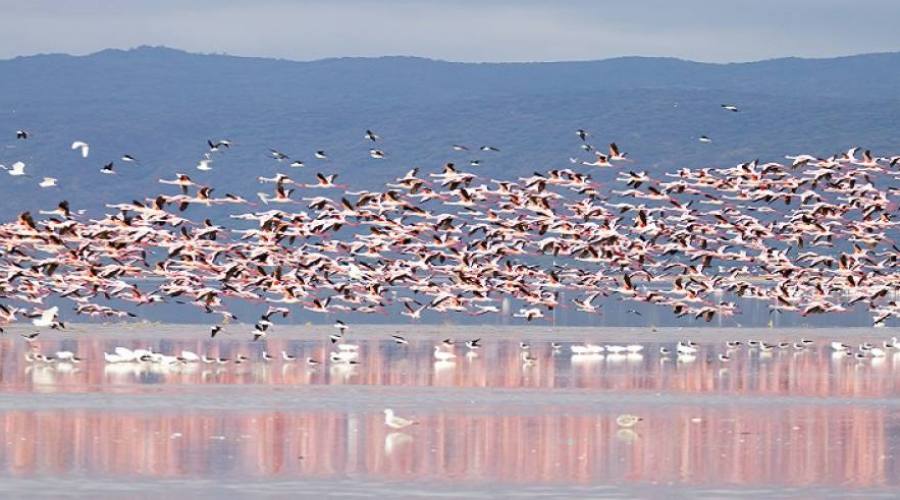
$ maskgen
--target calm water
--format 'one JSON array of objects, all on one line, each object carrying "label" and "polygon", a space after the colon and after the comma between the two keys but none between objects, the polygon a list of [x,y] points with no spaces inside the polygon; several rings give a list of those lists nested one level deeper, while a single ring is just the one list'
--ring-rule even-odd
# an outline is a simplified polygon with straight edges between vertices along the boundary
[{"label": "calm water", "polygon": [[[80,364],[33,364],[24,359],[29,346],[14,334],[0,338],[0,494],[132,496],[170,494],[210,497],[257,495],[446,496],[616,497],[789,495],[794,496],[896,495],[900,483],[900,350],[878,360],[835,359],[822,333],[808,352],[735,350],[729,363],[715,358],[725,347],[717,338],[739,338],[733,332],[700,334],[701,350],[693,361],[661,360],[659,342],[671,348],[679,336],[647,337],[643,356],[571,356],[568,346],[554,354],[545,336],[486,335],[476,357],[466,356],[466,346],[456,346],[456,363],[434,363],[432,347],[447,335],[465,341],[468,330],[414,335],[409,346],[396,345],[387,338],[393,328],[349,336],[360,348],[360,365],[307,367],[302,358],[325,360],[332,347],[319,334],[270,340],[257,345],[233,338],[210,341],[200,332],[135,331],[94,335],[42,335],[31,347],[47,355],[66,348],[84,359]],[[176,354],[185,349],[234,359],[241,353],[252,358],[242,364],[208,365],[201,363],[167,369],[148,364],[107,365],[102,353],[120,345]],[[385,426],[382,411],[386,406],[420,423],[398,432]],[[261,361],[261,349],[280,355],[282,350],[298,356],[298,362]],[[620,429],[615,418],[624,412],[644,418],[634,428]],[[520,339],[530,340],[534,366],[522,365]],[[854,340],[885,338],[884,331],[855,332]]]}]

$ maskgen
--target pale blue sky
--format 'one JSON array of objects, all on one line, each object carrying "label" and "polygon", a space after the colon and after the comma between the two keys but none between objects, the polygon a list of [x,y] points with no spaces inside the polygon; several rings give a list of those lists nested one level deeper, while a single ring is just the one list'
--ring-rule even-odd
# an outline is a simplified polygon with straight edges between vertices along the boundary
[{"label": "pale blue sky", "polygon": [[305,60],[337,56],[412,55],[459,61],[529,61],[598,59],[626,55],[671,56],[704,61],[745,61],[792,55],[818,57],[900,50],[900,0],[547,0],[266,0],[244,1],[220,0],[76,0],[0,0],[0,59],[43,52],[89,53],[106,48],[127,48],[140,45],[164,45],[196,52],[215,52]]}]

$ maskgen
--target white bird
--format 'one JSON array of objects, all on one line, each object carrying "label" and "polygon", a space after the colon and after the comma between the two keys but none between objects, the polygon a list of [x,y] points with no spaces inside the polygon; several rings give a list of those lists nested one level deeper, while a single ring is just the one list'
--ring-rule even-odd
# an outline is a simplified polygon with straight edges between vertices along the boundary
[{"label": "white bird", "polygon": [[417,422],[397,416],[392,409],[389,408],[384,410],[385,418],[385,425],[391,428],[396,429],[401,429],[417,424]]},{"label": "white bird", "polygon": [[207,158],[205,158],[200,160],[196,168],[199,170],[204,171],[208,171],[212,170],[212,160]]},{"label": "white bird", "polygon": [[12,164],[11,168],[4,167],[7,171],[10,176],[22,176],[26,175],[25,170],[26,164],[20,161],[18,161]]},{"label": "white bird", "polygon": [[616,419],[616,423],[619,427],[628,428],[632,427],[644,419],[635,415],[625,414],[621,414]]},{"label": "white bird", "polygon": [[38,184],[42,188],[46,188],[53,187],[57,186],[57,180],[56,178],[48,177],[44,177],[42,181]]},{"label": "white bird", "polygon": [[121,362],[128,362],[136,360],[137,358],[136,354],[131,349],[123,347],[116,347],[114,350],[116,356],[118,356]]},{"label": "white bird", "polygon": [[836,341],[832,341],[831,346],[834,351],[847,351],[850,347],[849,345]]},{"label": "white bird", "polygon": [[537,358],[531,355],[530,355],[528,351],[522,351],[521,354],[521,358],[524,366],[534,366],[534,365],[537,360]]},{"label": "white bird", "polygon": [[711,143],[712,141],[713,140],[709,137],[705,135],[701,135],[698,140],[702,143]]},{"label": "white bird", "polygon": [[71,146],[71,150],[79,150],[83,158],[87,158],[89,154],[89,149],[90,149],[89,145],[85,142],[81,141],[74,141]]},{"label": "white bird", "polygon": [[182,361],[189,362],[196,362],[200,361],[200,356],[195,353],[190,351],[182,350],[180,357]]},{"label": "white bird", "polygon": [[225,139],[214,142],[208,139],[207,142],[210,152],[216,152],[220,151],[222,147],[226,148],[230,148],[232,142],[226,139]]},{"label": "white bird", "polygon": [[698,349],[692,345],[688,342],[680,341],[677,345],[677,352],[682,355],[691,355],[697,353]]},{"label": "white bird", "polygon": [[163,365],[168,365],[177,363],[179,361],[177,357],[159,354],[156,354],[152,359],[152,361]]},{"label": "white bird", "polygon": [[605,351],[605,347],[601,345],[587,344],[582,345],[574,345],[570,346],[570,349],[573,354],[583,355],[581,354],[599,354]]},{"label": "white bird", "polygon": [[456,356],[454,353],[441,350],[441,346],[434,346],[434,358],[439,361],[444,362],[455,360]]},{"label": "white bird", "polygon": [[538,318],[543,318],[544,316],[542,312],[539,308],[522,308],[512,316],[519,318],[524,318],[528,321]]},{"label": "white bird", "polygon": [[280,162],[285,159],[289,159],[289,156],[279,151],[274,149],[270,149],[270,156]]},{"label": "white bird", "polygon": [[56,318],[57,318],[59,308],[56,305],[42,312],[40,317],[32,320],[33,325],[39,327],[49,327],[57,324]]},{"label": "white bird", "polygon": [[121,363],[129,361],[129,360],[117,354],[113,354],[104,352],[104,358],[107,363]]},{"label": "white bird", "polygon": [[70,351],[57,351],[55,354],[56,359],[60,361],[67,361],[78,362],[82,360],[76,356],[74,352]]}]

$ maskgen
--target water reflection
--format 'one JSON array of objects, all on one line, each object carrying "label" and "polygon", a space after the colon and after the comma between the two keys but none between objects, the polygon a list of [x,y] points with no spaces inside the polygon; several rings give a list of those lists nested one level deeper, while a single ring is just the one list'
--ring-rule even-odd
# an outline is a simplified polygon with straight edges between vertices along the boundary
[{"label": "water reflection", "polygon": [[897,485],[900,469],[895,456],[899,438],[885,433],[899,424],[897,417],[876,409],[808,407],[781,409],[704,409],[676,406],[662,410],[644,409],[645,422],[632,429],[619,429],[612,414],[551,413],[544,415],[483,415],[440,413],[423,416],[421,424],[407,431],[394,431],[384,426],[381,414],[264,412],[228,414],[165,413],[151,415],[86,411],[12,411],[0,414],[0,440],[3,452],[2,473],[15,475],[68,474],[115,476],[192,477],[196,476],[327,477],[363,474],[389,479],[451,481],[498,481],[518,483],[593,483],[615,481],[636,481],[653,483],[831,485],[875,487]]},{"label": "water reflection", "polygon": [[[82,363],[37,364],[25,361],[26,344],[8,338],[0,342],[0,391],[40,400],[42,393],[98,393],[98,398],[140,393],[135,408],[106,410],[76,406],[64,409],[0,408],[0,476],[120,478],[263,478],[269,480],[360,477],[437,483],[451,489],[455,482],[563,485],[611,483],[750,486],[771,485],[865,488],[897,487],[900,482],[900,410],[890,400],[896,397],[899,359],[893,352],[881,360],[836,359],[824,344],[800,353],[785,349],[768,355],[744,349],[734,352],[728,363],[717,360],[725,345],[702,345],[694,361],[663,360],[657,345],[647,344],[642,356],[571,356],[566,348],[558,352],[539,342],[530,348],[534,366],[523,366],[518,342],[487,342],[474,358],[459,347],[453,364],[436,364],[432,355],[433,342],[420,341],[404,347],[378,340],[360,342],[360,365],[307,367],[302,358],[326,359],[332,347],[326,342],[271,340],[264,346],[269,352],[297,354],[298,362],[261,361],[261,345],[233,341],[119,341],[85,338],[74,340],[39,340],[33,348],[49,355],[60,349],[75,350]],[[286,409],[266,407],[221,412],[202,408],[205,388],[229,386],[235,397],[253,400],[259,385],[353,386],[385,395],[380,405]],[[148,364],[107,365],[102,354],[118,344],[176,354],[185,349],[233,359],[244,353],[251,361],[218,365],[193,364],[166,368]],[[462,391],[474,388],[519,389],[526,404],[489,403],[470,406],[442,402],[441,391]],[[385,426],[382,407],[392,405],[390,387],[422,392],[420,404],[403,406],[399,412],[420,422],[399,432]],[[141,402],[167,396],[139,389],[168,385],[190,388],[199,406],[142,409]],[[642,399],[612,407],[592,402],[592,397],[609,394],[644,395]],[[575,390],[578,399],[542,405],[542,395],[554,394],[553,389]],[[623,408],[645,419],[632,429],[622,429],[614,421]],[[765,396],[772,404],[744,404],[738,396]],[[653,402],[656,393],[671,396],[664,402]]]}]

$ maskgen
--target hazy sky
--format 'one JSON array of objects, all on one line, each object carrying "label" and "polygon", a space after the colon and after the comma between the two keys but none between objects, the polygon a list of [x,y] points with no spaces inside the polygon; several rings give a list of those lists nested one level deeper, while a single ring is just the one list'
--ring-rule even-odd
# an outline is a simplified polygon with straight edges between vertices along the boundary
[{"label": "hazy sky", "polygon": [[744,61],[791,55],[816,57],[900,50],[900,0],[498,0],[265,0],[243,1],[219,0],[76,0],[0,0],[0,59],[43,52],[89,53],[109,47],[126,48],[141,45],[164,45],[196,52],[222,52],[303,60],[340,56],[413,55],[459,61],[518,61],[595,59],[627,55],[660,55],[707,61]]}]

